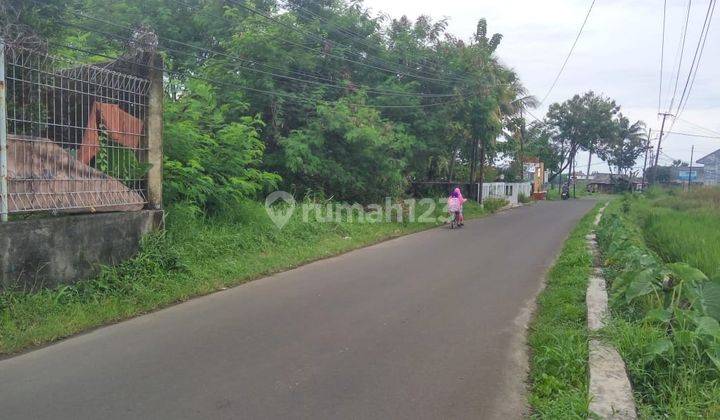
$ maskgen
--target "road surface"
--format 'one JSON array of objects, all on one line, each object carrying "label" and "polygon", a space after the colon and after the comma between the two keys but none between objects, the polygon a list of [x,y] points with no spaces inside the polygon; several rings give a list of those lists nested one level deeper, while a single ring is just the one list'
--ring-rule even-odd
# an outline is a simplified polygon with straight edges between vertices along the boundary
[{"label": "road surface", "polygon": [[524,327],[544,275],[572,227],[594,205],[594,201],[545,202],[469,222],[462,230],[436,229],[407,236],[308,265],[79,336],[0,362],[0,416],[4,419],[214,419],[227,418],[384,419],[515,418],[523,415],[525,370]]}]

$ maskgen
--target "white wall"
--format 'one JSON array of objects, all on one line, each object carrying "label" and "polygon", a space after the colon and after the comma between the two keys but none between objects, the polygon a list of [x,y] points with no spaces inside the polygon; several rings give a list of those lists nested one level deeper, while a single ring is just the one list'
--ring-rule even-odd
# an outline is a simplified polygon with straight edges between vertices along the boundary
[{"label": "white wall", "polygon": [[[531,182],[515,183],[509,183],[496,182],[492,183],[483,183],[482,199],[489,198],[499,198],[507,200],[512,204],[515,205],[519,203],[518,196],[521,193],[528,197],[530,196],[531,186]],[[479,184],[475,186],[478,188]]]}]

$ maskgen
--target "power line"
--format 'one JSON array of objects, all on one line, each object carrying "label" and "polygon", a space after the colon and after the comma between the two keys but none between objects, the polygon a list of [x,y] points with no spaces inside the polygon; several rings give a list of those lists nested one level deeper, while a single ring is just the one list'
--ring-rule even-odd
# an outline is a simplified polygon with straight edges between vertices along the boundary
[{"label": "power line", "polygon": [[[347,86],[303,79],[287,75],[279,74],[250,67],[246,65],[239,64],[234,67],[235,70],[241,69],[278,78],[309,84],[343,90],[349,89]],[[366,92],[379,95],[408,97],[429,98],[433,98],[456,97],[461,95],[455,94],[439,94],[425,93],[403,92],[366,88]],[[58,25],[68,26],[120,40],[125,40],[126,38],[119,35],[94,29],[71,23],[57,21]],[[235,56],[201,47],[195,46],[170,39],[168,41],[173,42],[210,54],[214,54],[239,61],[247,61]],[[179,54],[192,54],[192,52],[179,50],[165,45],[163,49]],[[131,28],[125,27],[125,29],[132,30]]]},{"label": "power line", "polygon": [[[302,79],[295,77],[266,71],[240,64],[237,68],[284,79],[321,86],[344,90],[348,89],[348,86]],[[441,94],[435,93],[426,93],[404,92],[377,89],[366,87],[366,92],[374,94],[392,96],[430,98],[457,97],[461,95],[454,93]],[[205,48],[168,38],[162,38],[164,40],[209,54],[213,54],[224,57],[243,62],[250,61],[233,55],[218,51]],[[66,22],[56,21],[59,25],[74,27],[86,31],[96,33],[123,41],[127,39],[119,35],[85,27],[71,23]],[[117,27],[124,30],[134,31],[133,28],[83,13],[78,11],[73,14]],[[164,49],[181,54],[191,54],[191,52],[180,50],[165,46]],[[279,68],[260,64],[261,66],[275,69]],[[319,79],[322,80],[333,80],[327,79]],[[308,75],[308,76],[317,78],[317,77]]]},{"label": "power line", "polygon": [[660,67],[660,80],[658,100],[658,113],[660,113],[662,102],[663,75],[664,67],[664,56],[665,42],[666,22],[667,0],[664,0],[663,7],[662,32],[661,50]]},{"label": "power line", "polygon": [[[280,41],[284,42],[289,45],[305,49],[309,51],[340,60],[356,64],[357,65],[381,71],[397,76],[406,76],[410,78],[439,82],[447,84],[453,84],[453,81],[444,79],[422,76],[391,69],[366,63],[321,50],[280,37]],[[306,30],[298,28],[290,24],[286,23],[275,17],[234,0],[228,0],[228,2],[237,6],[245,10],[269,20],[293,31],[309,35],[321,43],[327,42],[328,40]],[[111,25],[118,26],[119,25],[96,17],[95,19]],[[192,7],[192,6],[179,0],[172,0],[186,7]],[[361,57],[376,58],[369,54],[364,54],[354,53]],[[30,0],[36,3],[47,5],[39,0]],[[74,12],[87,17],[89,16],[81,12]],[[199,48],[190,44],[185,45],[192,48]]]},{"label": "power line", "polygon": [[[253,60],[244,59],[238,56],[231,55],[226,53],[201,47],[195,45],[165,37],[162,37],[159,41],[163,42],[166,41],[197,50],[201,52],[208,52],[220,56],[236,59],[240,61],[248,62],[253,65],[257,65],[268,68],[281,71],[287,71],[287,69],[283,69]],[[77,11],[70,11],[77,16],[85,18],[101,23],[111,25],[120,29],[125,30],[134,31],[134,28],[109,21]],[[318,73],[312,72],[313,74],[302,72],[289,70],[289,73],[304,76],[310,77],[314,79],[332,82],[335,81],[333,79],[319,75]],[[82,27],[80,28],[105,34],[107,33],[96,30],[91,30]],[[62,22],[66,25],[74,25],[70,23]],[[189,52],[184,53],[189,54]]]},{"label": "power line", "polygon": [[659,154],[663,155],[665,158],[670,159],[674,161],[677,160],[681,160],[683,159],[678,159],[674,157],[673,157],[662,151],[659,151]]},{"label": "power line", "polygon": [[[164,37],[160,41],[168,41],[178,45],[223,56],[234,58],[240,61],[248,62],[251,64],[282,71],[287,71],[287,70],[256,61],[244,59],[240,57],[231,55],[221,52],[200,47],[192,44]],[[80,18],[89,19],[102,24],[112,26],[124,30],[134,32],[136,28],[131,27],[87,14],[77,10],[69,9],[70,13]],[[289,70],[289,73],[313,78],[319,80],[323,80],[333,82],[334,80],[327,77],[324,77],[315,72],[308,73]],[[108,35],[112,37],[119,38],[117,35],[97,30],[93,30],[73,25],[82,29]],[[52,6],[54,5],[47,4],[40,0],[29,0],[37,5]],[[74,24],[62,21],[61,25],[70,26]],[[58,6],[54,6],[55,8],[59,13],[63,11]],[[127,40],[123,37],[122,42]]]},{"label": "power line", "polygon": [[[341,34],[348,40],[352,42],[355,42],[370,49],[378,50],[378,47],[365,41],[365,37],[349,29],[340,27],[338,24],[331,23],[330,19],[323,16],[313,11],[298,4],[291,4],[288,0],[284,0],[284,4],[286,8],[294,10],[296,13],[300,11],[324,23],[328,24],[328,26],[334,28],[335,32]],[[467,77],[459,76],[453,71],[449,72],[460,81],[468,81]],[[419,62],[427,66],[428,60],[422,57]],[[431,60],[432,66],[437,72],[438,63]],[[398,64],[409,69],[410,65],[398,63]],[[388,63],[386,60],[382,59],[383,62]],[[416,60],[415,65],[419,64]],[[426,74],[430,72],[422,72]]]},{"label": "power line", "polygon": [[[423,76],[415,74],[404,73],[396,69],[394,70],[370,64],[365,63],[327,52],[317,51],[313,48],[305,45],[285,40],[292,45],[315,52],[319,52],[327,56],[359,65],[390,73],[397,76],[399,74],[413,78],[444,83],[451,83],[451,80]],[[322,44],[328,40],[284,22],[277,18],[260,11],[235,0],[227,0],[228,2],[252,13],[254,13],[266,19],[276,23],[296,32],[303,32],[317,38]],[[367,53],[367,57],[375,57]]]},{"label": "power line", "polygon": [[677,109],[679,111],[681,105],[682,105],[685,95],[687,91],[690,80],[698,58],[698,54],[703,41],[706,29],[708,25],[708,20],[711,16],[711,12],[713,9],[714,0],[711,0],[708,4],[708,10],[707,10],[696,48],[693,57],[691,64],[679,102]]},{"label": "power line", "polygon": [[707,128],[692,122],[682,118],[676,118],[676,119],[699,129],[704,130],[708,132],[713,133],[719,136],[720,136],[720,132]]},{"label": "power line", "polygon": [[[246,90],[250,91],[274,96],[278,96],[310,104],[326,103],[326,101],[320,100],[313,100],[297,96],[287,92],[279,91],[272,91],[223,82],[211,78],[195,75],[183,75],[189,78],[219,85]],[[178,73],[178,72],[144,63],[137,61],[129,60],[119,57],[113,57],[99,52],[87,50],[69,45],[51,42],[49,44],[90,55],[101,57],[112,60],[134,64],[150,69],[172,73]],[[423,108],[446,105],[462,101],[460,99],[455,101],[448,101],[428,104],[408,105],[372,105],[352,103],[348,103],[348,105],[365,108],[382,109],[411,109]]]},{"label": "power line", "polygon": [[[323,22],[336,29],[335,33],[339,33],[344,36],[347,40],[356,42],[370,49],[377,49],[377,46],[373,46],[362,40],[360,35],[330,22],[330,20],[306,8],[299,5],[290,5],[289,1],[285,0],[284,3],[287,8],[291,8],[296,12],[301,11],[315,18],[321,22]],[[413,69],[407,64],[391,62],[380,57],[367,54],[367,56],[373,58],[377,61],[387,64],[400,66],[426,75],[432,75],[432,73],[428,71],[416,69]],[[457,75],[452,75],[456,77],[451,77],[447,80],[470,81],[467,78],[457,77]],[[352,49],[352,46],[338,43],[338,45],[345,46]],[[304,32],[314,35],[314,33],[304,30]],[[321,40],[326,41],[326,38],[320,38]],[[414,62],[417,66],[418,62]],[[438,71],[436,67],[434,71]],[[426,60],[424,64],[427,64]]]},{"label": "power line", "polygon": [[720,141],[720,135],[716,136],[703,135],[687,133],[670,131],[665,132],[669,134],[692,137],[702,138],[709,139],[719,139]]},{"label": "power line", "polygon": [[[690,13],[692,4],[692,0],[688,0],[687,7],[687,11],[683,28],[681,39],[677,56],[679,57],[678,62],[677,71],[675,79],[675,84],[670,104],[667,111],[661,114],[663,118],[660,130],[660,135],[658,140],[657,153],[655,159],[655,165],[657,166],[659,157],[661,153],[661,146],[663,138],[666,121],[668,116],[675,117],[677,116],[671,114],[676,96],[680,75],[682,71],[682,63],[683,61],[685,44],[688,30]],[[671,130],[675,120],[674,118],[671,124]]]},{"label": "power line", "polygon": [[540,102],[540,106],[544,103],[555,87],[569,60],[574,51],[575,48],[586,25],[595,4],[597,0],[593,0],[589,8],[584,20],[568,54],[563,63],[549,90],[548,91]]},{"label": "power line", "polygon": [[529,114],[534,120],[538,122],[542,122],[543,121],[536,116],[526,107],[524,107],[523,110]]},{"label": "power line", "polygon": [[670,104],[666,113],[670,113],[673,107],[677,92],[680,75],[682,71],[682,65],[686,38],[688,29],[690,13],[692,4],[692,0],[688,0],[687,12],[685,22],[683,28],[680,46],[679,51],[679,59],[673,92]]},{"label": "power line", "polygon": [[[693,73],[693,67],[692,65],[686,81],[685,87],[678,106],[676,114],[677,118],[681,115],[685,108],[689,99],[701,62],[714,13],[717,0],[711,0],[708,6],[705,19],[693,60],[693,64],[695,68]],[[674,127],[674,121],[670,128]],[[688,88],[688,82],[690,82],[689,89]],[[692,73],[692,81],[691,78],[690,73]],[[685,94],[687,90],[687,96]]]}]

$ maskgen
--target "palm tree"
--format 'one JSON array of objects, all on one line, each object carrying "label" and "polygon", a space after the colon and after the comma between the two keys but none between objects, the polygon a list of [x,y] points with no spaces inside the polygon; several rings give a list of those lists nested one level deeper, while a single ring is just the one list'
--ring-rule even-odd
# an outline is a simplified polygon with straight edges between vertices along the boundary
[{"label": "palm tree", "polygon": [[539,105],[539,101],[535,96],[529,95],[527,90],[514,72],[508,71],[507,77],[510,79],[508,83],[500,85],[502,91],[499,105],[501,113],[504,118],[506,130],[510,132],[512,136],[519,146],[517,152],[516,160],[521,164],[521,180],[524,180],[524,171],[523,167],[525,135],[527,123],[525,116],[525,110],[529,108],[535,108]]},{"label": "palm tree", "polygon": [[537,102],[534,97],[529,96],[516,73],[499,62],[494,55],[502,39],[502,35],[495,34],[488,38],[487,33],[487,22],[482,18],[478,23],[473,43],[466,48],[462,57],[463,72],[471,76],[472,82],[467,88],[476,94],[468,98],[458,110],[458,116],[468,128],[467,132],[470,136],[469,177],[470,182],[478,181],[481,185],[484,181],[484,168],[487,156],[493,155],[496,138],[502,134],[503,128],[512,123],[512,119],[521,116],[524,107],[535,106]]},{"label": "palm tree", "polygon": [[644,152],[647,139],[645,129],[645,125],[641,120],[631,124],[629,119],[620,112],[614,122],[615,128],[610,138],[605,140],[599,144],[597,152],[602,159],[608,162],[608,166],[617,168],[617,174],[627,174],[627,171],[633,167],[638,157]]}]

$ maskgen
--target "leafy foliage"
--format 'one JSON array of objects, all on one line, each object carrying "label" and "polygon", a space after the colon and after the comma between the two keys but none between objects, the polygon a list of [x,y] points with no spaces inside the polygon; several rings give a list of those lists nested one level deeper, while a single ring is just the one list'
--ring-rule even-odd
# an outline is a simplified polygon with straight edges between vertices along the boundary
[{"label": "leafy foliage", "polygon": [[[318,105],[317,116],[306,128],[292,132],[288,137],[280,140],[281,149],[285,152],[282,161],[287,181],[293,184],[299,191],[317,190],[329,196],[335,194],[344,199],[365,203],[376,201],[388,196],[399,196],[405,188],[404,169],[406,165],[405,158],[413,140],[403,129],[382,118],[377,110],[356,105],[348,100],[341,100],[331,105]],[[356,103],[365,99],[358,95],[351,99]]]},{"label": "leafy foliage", "polygon": [[484,209],[490,213],[494,213],[501,209],[509,204],[508,200],[497,198],[488,198],[483,201],[483,205]]},{"label": "leafy foliage", "polygon": [[720,281],[710,279],[701,271],[685,262],[665,263],[645,245],[641,233],[631,220],[638,204],[626,198],[620,205],[614,204],[604,219],[598,231],[598,240],[603,252],[605,271],[610,282],[610,303],[617,317],[609,332],[628,362],[636,389],[648,417],[669,415],[673,417],[716,417],[719,413],[711,395],[719,396],[720,390],[717,386],[720,370],[719,358],[720,348]]},{"label": "leafy foliage", "polygon": [[643,132],[644,124],[639,121],[631,124],[628,118],[620,114],[620,106],[613,100],[590,91],[582,95],[577,95],[561,104],[557,103],[550,106],[547,115],[546,124],[553,129],[553,141],[557,143],[560,150],[561,160],[566,163],[559,169],[560,172],[569,166],[579,150],[585,150],[592,154],[596,153],[612,167],[617,168],[617,172],[624,174],[634,166],[636,160],[645,150],[645,140]]},{"label": "leafy foliage", "polygon": [[632,124],[625,116],[619,113],[615,121],[616,126],[611,136],[600,142],[596,147],[597,154],[602,159],[608,162],[609,166],[617,168],[617,173],[624,174],[635,165],[636,160],[646,149],[646,139],[644,131],[644,124],[639,121]]},{"label": "leafy foliage", "polygon": [[260,191],[275,184],[280,180],[277,175],[263,171],[260,167],[265,147],[261,140],[259,131],[263,124],[258,118],[239,117],[236,122],[228,122],[230,114],[239,112],[228,105],[219,105],[216,100],[216,94],[209,85],[191,81],[180,100],[168,103],[165,112],[165,135],[164,193],[169,201],[186,201],[210,211],[226,209],[238,204],[241,200],[254,197]]},{"label": "leafy foliage", "polygon": [[126,0],[119,2],[92,0],[51,1],[46,3],[11,1],[2,22],[11,21],[52,40],[51,52],[90,62],[106,59],[61,47],[63,43],[114,56],[125,53],[135,28],[149,28],[157,34],[166,69],[166,130],[170,152],[166,155],[167,202],[191,201],[211,211],[233,205],[239,198],[251,196],[271,184],[302,193],[310,187],[343,200],[370,200],[380,195],[401,193],[408,180],[483,179],[499,155],[496,138],[519,117],[521,109],[534,105],[516,74],[496,58],[503,35],[487,33],[488,23],[480,18],[475,36],[468,42],[448,34],[446,21],[421,16],[413,21],[404,16],[396,19],[373,16],[362,3],[341,0],[322,2],[264,0],[252,3],[158,0]]}]

